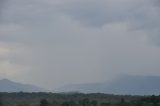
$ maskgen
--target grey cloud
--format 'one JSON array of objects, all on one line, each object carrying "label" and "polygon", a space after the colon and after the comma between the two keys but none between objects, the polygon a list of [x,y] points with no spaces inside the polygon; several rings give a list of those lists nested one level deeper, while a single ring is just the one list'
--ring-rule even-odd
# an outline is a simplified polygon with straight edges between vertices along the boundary
[{"label": "grey cloud", "polygon": [[160,45],[160,33],[159,35],[160,31],[159,33],[160,27],[160,19],[157,17],[160,17],[159,9],[160,11],[159,6],[157,9],[157,5],[156,7],[154,3],[156,2],[150,2],[150,4],[149,4],[145,6],[144,5],[143,11],[142,11],[138,14],[142,14],[143,17],[140,20],[139,17],[133,21],[132,22],[131,20],[132,24],[131,28],[138,30],[144,30],[148,36],[148,39],[150,43],[155,45],[156,46],[160,46],[159,43]]},{"label": "grey cloud", "polygon": [[149,0],[143,0],[139,1],[135,0],[135,1],[122,0],[116,1],[118,0],[109,1],[111,0],[99,0],[101,1],[93,0],[85,0],[77,1],[79,0],[71,1],[73,0],[68,0],[68,2],[63,3],[58,7],[60,7],[60,11],[71,16],[74,19],[83,23],[87,25],[94,26],[102,26],[106,24],[112,23],[123,22],[129,22],[133,20],[143,20],[147,15],[147,10],[149,10],[151,3]]},{"label": "grey cloud", "polygon": [[[54,6],[50,7],[50,4],[39,4],[39,1],[35,3],[34,2],[28,3],[33,5],[29,8],[27,3],[30,1],[24,1],[26,2],[20,1],[17,4],[16,1],[12,1],[7,9],[5,14],[6,20],[5,19],[6,24],[3,24],[9,27],[7,28],[8,32],[10,31],[10,27],[9,29],[10,23],[14,24],[11,26],[17,26],[20,28],[15,32],[17,33],[12,33],[12,34],[8,36],[4,35],[0,36],[0,41],[4,41],[10,43],[10,42],[14,43],[14,42],[26,45],[33,46],[31,45],[46,46],[58,45],[61,46],[74,46],[73,43],[80,45],[81,40],[83,40],[84,39],[80,36],[73,35],[68,31],[73,30],[64,25],[63,20],[61,20],[61,14],[59,17],[59,15],[55,10],[57,9],[53,7]],[[46,42],[45,44],[42,42]],[[66,44],[63,43],[65,42]]]},{"label": "grey cloud", "polygon": [[124,8],[122,8],[122,5],[115,5],[116,3],[115,1],[103,0],[99,1],[95,0],[83,0],[79,1],[75,0],[77,1],[70,1],[61,5],[61,11],[65,13],[65,14],[69,14],[72,18],[81,22],[85,24],[85,25],[94,26],[102,26],[108,23],[110,23],[120,21],[125,21],[123,20],[127,19],[128,15],[132,13],[131,12],[129,9],[129,11]]},{"label": "grey cloud", "polygon": [[147,33],[150,35],[148,35],[151,42],[149,43],[151,43],[158,47],[160,46],[160,27],[158,27],[158,28],[153,30]]},{"label": "grey cloud", "polygon": [[156,5],[158,4],[159,6],[159,0],[152,0],[154,1],[147,0],[135,1],[127,1],[119,0],[121,1],[112,0],[114,1],[104,0],[97,1],[95,0],[83,0],[79,1],[77,0],[75,1],[70,1],[61,5],[62,8],[60,8],[61,12],[70,16],[75,20],[76,20],[79,22],[84,25],[88,25],[91,27],[95,26],[96,27],[101,27],[107,24],[121,22],[126,22],[130,24],[130,29],[133,30],[145,30],[148,34],[148,38],[150,43],[157,45],[160,43],[159,38],[159,34],[156,33],[159,31],[160,22],[159,18],[160,14],[159,15],[159,10]]},{"label": "grey cloud", "polygon": [[[44,0],[10,0],[5,8],[3,15],[5,19],[1,25],[5,30],[2,32],[5,34],[0,36],[0,42],[3,42],[15,50],[17,52],[11,54],[5,58],[3,58],[3,61],[8,61],[14,64],[18,64],[30,68],[26,71],[22,71],[19,75],[11,75],[10,78],[26,82],[40,85],[44,87],[51,88],[66,84],[77,83],[97,82],[104,81],[120,73],[137,74],[147,75],[152,74],[160,75],[159,70],[160,57],[159,56],[160,53],[159,48],[149,46],[144,40],[143,36],[146,37],[146,33],[150,35],[156,35],[154,39],[149,37],[154,41],[158,38],[158,31],[159,27],[158,22],[152,20],[158,20],[159,16],[154,14],[155,10],[151,11],[151,5],[145,0],[140,1],[138,0],[91,0],[63,0],[57,4],[50,0],[42,1]],[[153,18],[151,14],[156,15]],[[21,68],[14,68],[18,70]]]},{"label": "grey cloud", "polygon": [[155,3],[155,6],[159,6],[160,5],[160,1],[158,0],[153,0],[155,1],[154,5]]},{"label": "grey cloud", "polygon": [[0,0],[0,21],[2,19],[3,9],[4,6],[6,1],[4,0]]}]

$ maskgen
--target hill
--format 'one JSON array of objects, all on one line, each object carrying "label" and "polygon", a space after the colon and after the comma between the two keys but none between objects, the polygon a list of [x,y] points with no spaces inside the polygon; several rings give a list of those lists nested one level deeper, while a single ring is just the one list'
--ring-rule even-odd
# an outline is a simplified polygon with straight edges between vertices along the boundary
[{"label": "hill", "polygon": [[1,81],[0,79],[0,92],[40,92],[44,91],[42,92],[46,91],[48,91],[44,89],[36,86],[27,84],[23,84],[11,81],[11,80],[6,79],[2,79]]}]

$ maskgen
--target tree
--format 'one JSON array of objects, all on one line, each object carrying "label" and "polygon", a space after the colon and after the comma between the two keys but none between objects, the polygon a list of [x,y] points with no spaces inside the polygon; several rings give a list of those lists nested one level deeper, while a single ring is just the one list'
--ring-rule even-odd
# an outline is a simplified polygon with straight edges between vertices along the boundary
[{"label": "tree", "polygon": [[95,100],[92,100],[91,103],[92,106],[97,106],[98,104],[99,103]]},{"label": "tree", "polygon": [[49,104],[47,100],[46,99],[42,99],[40,102],[40,106],[48,106]]},{"label": "tree", "polygon": [[110,106],[110,103],[107,103],[103,102],[99,105],[102,106]]},{"label": "tree", "polygon": [[63,106],[77,106],[77,103],[74,101],[67,101],[65,102],[64,102],[60,105]]},{"label": "tree", "polygon": [[153,94],[150,98],[150,102],[153,103],[154,106],[157,106],[158,105],[158,101],[160,100],[157,99],[159,98],[154,95]]},{"label": "tree", "polygon": [[120,102],[120,106],[126,106],[126,103],[124,98],[121,98]]},{"label": "tree", "polygon": [[58,106],[60,104],[55,100],[53,100],[51,105],[54,106]]},{"label": "tree", "polygon": [[77,103],[75,101],[71,101],[69,102],[70,106],[77,106]]},{"label": "tree", "polygon": [[70,106],[69,102],[64,102],[60,105],[63,106]]},{"label": "tree", "polygon": [[0,98],[0,106],[3,106],[2,101]]},{"label": "tree", "polygon": [[82,100],[82,106],[90,106],[90,102],[89,98],[86,98]]},{"label": "tree", "polygon": [[0,106],[3,106],[2,100],[2,96],[0,94]]}]

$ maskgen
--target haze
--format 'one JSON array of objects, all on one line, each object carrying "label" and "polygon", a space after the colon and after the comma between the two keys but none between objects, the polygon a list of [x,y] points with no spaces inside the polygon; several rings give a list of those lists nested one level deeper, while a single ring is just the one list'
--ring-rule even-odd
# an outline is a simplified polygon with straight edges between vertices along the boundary
[{"label": "haze", "polygon": [[108,81],[121,74],[140,75],[160,75],[160,18],[160,4],[159,0],[0,0],[0,78],[7,78],[15,81],[37,85],[44,88],[51,89],[57,88],[64,85],[71,84],[102,82]]}]

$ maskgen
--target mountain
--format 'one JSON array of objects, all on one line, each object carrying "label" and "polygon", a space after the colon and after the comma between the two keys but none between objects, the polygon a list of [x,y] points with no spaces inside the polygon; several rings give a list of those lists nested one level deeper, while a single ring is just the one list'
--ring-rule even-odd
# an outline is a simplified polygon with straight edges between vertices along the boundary
[{"label": "mountain", "polygon": [[77,84],[69,85],[56,89],[57,92],[69,92],[74,91],[86,93],[105,93],[114,94],[131,95],[153,95],[151,94],[159,95],[160,93],[160,77],[158,76],[136,76],[124,75],[126,76],[121,76],[109,82],[100,83],[82,84]]},{"label": "mountain", "polygon": [[11,81],[7,79],[3,79],[1,80],[0,81],[0,92],[22,92],[20,91],[25,92],[43,92],[48,91],[44,89],[36,86],[27,84],[23,84]]}]

